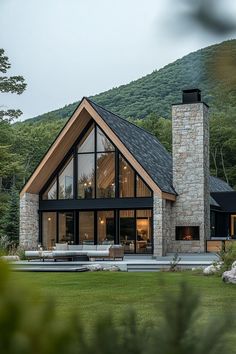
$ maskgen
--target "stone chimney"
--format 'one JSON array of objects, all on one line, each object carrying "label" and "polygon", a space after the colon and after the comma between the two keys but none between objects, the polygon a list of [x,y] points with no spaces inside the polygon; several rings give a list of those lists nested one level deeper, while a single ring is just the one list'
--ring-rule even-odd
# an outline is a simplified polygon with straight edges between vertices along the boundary
[{"label": "stone chimney", "polygon": [[176,201],[173,206],[172,240],[168,247],[168,251],[177,252],[204,252],[206,241],[210,235],[210,202],[209,179],[209,130],[208,107],[205,103],[201,101],[201,91],[197,89],[183,90],[183,99],[181,104],[177,104],[172,106],[173,162],[173,185],[178,195]]}]

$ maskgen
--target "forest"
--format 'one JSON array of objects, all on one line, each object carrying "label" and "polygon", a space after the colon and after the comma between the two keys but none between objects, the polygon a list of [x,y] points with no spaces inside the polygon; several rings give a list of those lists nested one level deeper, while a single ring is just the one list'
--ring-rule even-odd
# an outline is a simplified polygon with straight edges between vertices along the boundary
[{"label": "forest", "polygon": [[[188,88],[198,88],[202,90],[202,100],[210,105],[210,154],[211,174],[227,181],[232,187],[236,188],[236,92],[235,88],[236,80],[236,40],[231,40],[202,49],[188,55],[168,65],[161,69],[130,83],[90,97],[95,102],[142,127],[154,133],[171,153],[171,104],[181,102],[181,90]],[[20,122],[12,121],[20,115],[19,111],[0,112],[0,237],[6,235],[12,240],[17,240],[18,236],[19,201],[18,193],[78,104],[77,102],[57,110]],[[11,84],[6,86],[6,77],[1,76],[0,81],[0,92],[22,93],[26,87],[22,77],[18,77]],[[4,61],[0,62],[0,73],[5,74],[8,68],[3,65]],[[5,55],[1,51],[0,60]],[[19,92],[13,90],[18,88]]]}]

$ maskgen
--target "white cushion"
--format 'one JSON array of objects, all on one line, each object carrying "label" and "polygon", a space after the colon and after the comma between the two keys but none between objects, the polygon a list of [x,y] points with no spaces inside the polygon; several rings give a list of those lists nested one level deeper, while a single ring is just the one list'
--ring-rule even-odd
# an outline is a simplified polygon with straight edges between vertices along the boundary
[{"label": "white cushion", "polygon": [[25,256],[28,257],[40,257],[42,255],[42,251],[25,251]]},{"label": "white cushion", "polygon": [[42,257],[44,258],[51,259],[53,256],[52,252],[50,251],[42,251]]},{"label": "white cushion", "polygon": [[110,250],[108,249],[112,246],[110,245],[97,245],[97,250],[99,251],[106,250]]},{"label": "white cushion", "polygon": [[66,243],[56,243],[56,250],[68,250],[68,244]]},{"label": "white cushion", "polygon": [[83,245],[83,248],[82,249],[86,251],[89,250],[96,250],[96,247],[98,246],[94,245]]},{"label": "white cushion", "polygon": [[78,250],[82,250],[83,246],[84,245],[68,245],[68,250],[76,250],[74,251]]},{"label": "white cushion", "polygon": [[102,251],[95,250],[93,251],[92,249],[91,251],[87,251],[87,255],[90,257],[105,257],[109,256],[109,250],[100,250]]}]

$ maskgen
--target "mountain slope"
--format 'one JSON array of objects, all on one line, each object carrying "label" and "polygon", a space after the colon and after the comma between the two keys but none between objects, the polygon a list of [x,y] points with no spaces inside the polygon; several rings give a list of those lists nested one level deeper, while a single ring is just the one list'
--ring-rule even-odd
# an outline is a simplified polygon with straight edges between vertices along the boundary
[{"label": "mountain slope", "polygon": [[[126,85],[121,86],[96,95],[91,97],[93,101],[118,114],[126,118],[130,117],[135,118],[145,118],[150,112],[166,118],[170,118],[171,104],[181,101],[181,90],[185,88],[191,88],[196,87],[201,89],[203,94],[203,100],[209,104],[213,110],[219,109],[224,112],[224,107],[231,105],[232,98],[227,95],[222,95],[226,90],[228,86],[229,77],[223,72],[219,79],[216,75],[219,71],[214,59],[218,57],[226,62],[230,56],[232,63],[236,57],[236,40],[231,40],[205,48],[189,54],[164,67]],[[38,121],[46,119],[67,119],[71,114],[79,102],[75,102],[62,108],[31,119],[31,121]]]}]

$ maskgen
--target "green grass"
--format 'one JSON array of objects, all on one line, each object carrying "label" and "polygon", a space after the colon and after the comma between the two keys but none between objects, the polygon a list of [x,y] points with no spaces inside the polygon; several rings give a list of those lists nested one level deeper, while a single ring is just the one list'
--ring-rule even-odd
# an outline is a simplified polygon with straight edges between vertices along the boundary
[{"label": "green grass", "polygon": [[115,318],[119,318],[124,311],[131,307],[137,310],[138,318],[141,324],[147,320],[156,320],[161,313],[163,298],[164,293],[176,293],[178,290],[178,284],[185,278],[201,297],[201,320],[204,321],[210,316],[219,316],[225,311],[233,312],[235,303],[236,293],[236,286],[224,284],[219,277],[206,277],[188,272],[176,273],[159,272],[153,273],[130,273],[120,272],[116,273],[104,272],[96,272],[94,273],[12,273],[13,280],[19,279],[23,279],[30,283],[30,287],[38,288],[40,295],[40,301],[46,301],[48,296],[53,297],[56,305],[57,314],[60,320],[64,320],[71,311],[79,311],[82,320],[85,320],[88,327],[92,326],[96,318],[102,314],[113,313]]}]

